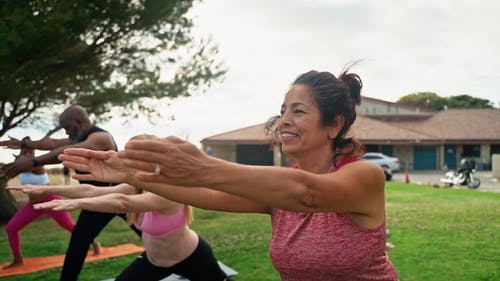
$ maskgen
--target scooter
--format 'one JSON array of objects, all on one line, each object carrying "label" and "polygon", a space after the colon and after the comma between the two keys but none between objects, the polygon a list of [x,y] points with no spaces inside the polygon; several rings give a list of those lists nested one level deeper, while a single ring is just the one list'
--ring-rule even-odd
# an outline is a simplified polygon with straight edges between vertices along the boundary
[{"label": "scooter", "polygon": [[480,185],[480,180],[476,177],[472,176],[476,169],[459,169],[461,170],[454,171],[450,171],[445,174],[445,177],[440,179],[440,182],[448,184],[448,186],[456,186],[465,185],[470,189],[477,189]]}]

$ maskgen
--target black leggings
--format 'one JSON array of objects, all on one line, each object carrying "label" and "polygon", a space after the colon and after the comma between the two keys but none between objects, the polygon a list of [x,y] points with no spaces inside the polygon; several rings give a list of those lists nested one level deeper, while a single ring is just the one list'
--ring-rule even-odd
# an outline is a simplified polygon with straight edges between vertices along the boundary
[{"label": "black leggings", "polygon": [[[120,214],[96,212],[86,210],[82,210],[80,213],[72,233],[65,257],[63,266],[60,277],[60,281],[76,281],[84,263],[88,251],[91,244],[99,234],[104,227],[117,215],[126,221],[126,217],[125,214]],[[130,227],[141,237],[141,232],[133,226]]]},{"label": "black leggings", "polygon": [[188,257],[182,261],[170,267],[159,267],[151,264],[147,258],[146,252],[144,252],[137,258],[126,268],[122,271],[115,281],[134,281],[138,280],[145,281],[155,281],[160,280],[172,274],[177,274],[187,278],[191,281],[222,281],[224,280],[231,281],[219,266],[210,246],[205,240],[199,237],[199,242],[194,252]]}]

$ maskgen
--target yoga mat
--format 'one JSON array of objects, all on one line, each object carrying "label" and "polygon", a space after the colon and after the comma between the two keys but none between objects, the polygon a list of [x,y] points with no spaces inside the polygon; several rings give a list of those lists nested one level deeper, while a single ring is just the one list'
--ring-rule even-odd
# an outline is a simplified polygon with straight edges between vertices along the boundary
[{"label": "yoga mat", "polygon": [[[64,255],[53,255],[55,256],[39,257],[24,257],[24,265],[14,267],[7,269],[0,269],[0,277],[4,277],[14,275],[31,273],[51,268],[62,267],[64,260]],[[127,255],[144,251],[144,247],[133,244],[123,244],[111,247],[102,247],[99,255],[95,256],[90,250],[85,260],[87,262],[106,259],[121,256]],[[0,264],[0,268],[9,264],[11,262],[5,262]]]}]

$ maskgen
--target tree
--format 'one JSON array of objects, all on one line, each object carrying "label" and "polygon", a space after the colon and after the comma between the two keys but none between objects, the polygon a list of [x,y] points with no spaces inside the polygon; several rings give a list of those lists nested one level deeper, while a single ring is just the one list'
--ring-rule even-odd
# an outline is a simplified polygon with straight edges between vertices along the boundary
[{"label": "tree", "polygon": [[24,124],[46,120],[47,112],[53,112],[54,107],[77,103],[85,107],[93,117],[101,120],[111,118],[110,109],[119,108],[123,117],[136,117],[139,113],[151,117],[158,113],[147,104],[164,98],[171,99],[183,96],[189,96],[198,91],[206,90],[212,82],[221,79],[225,72],[223,65],[215,58],[218,52],[217,46],[209,39],[196,39],[191,34],[192,22],[187,14],[194,1],[139,0],[135,1],[111,0],[103,1],[99,0],[49,1],[41,0],[19,1],[0,1],[0,137],[11,129]]},{"label": "tree", "polygon": [[424,108],[428,108],[436,110],[442,110],[446,108],[492,108],[493,104],[491,101],[484,99],[474,97],[467,95],[463,95],[446,97],[442,97],[432,92],[418,92],[401,97],[397,102],[404,104],[419,106]]},{"label": "tree", "polygon": [[[213,81],[221,79],[225,72],[223,65],[215,58],[218,52],[217,46],[209,39],[196,39],[191,34],[192,22],[187,14],[195,0],[172,1],[162,0],[55,0],[51,1],[41,0],[0,0],[0,138],[16,126],[52,123],[54,112],[58,113],[71,102],[84,106],[96,121],[111,118],[111,108],[120,109],[122,117],[136,117],[139,113],[151,117],[159,115],[150,105],[161,99],[173,99],[207,89]],[[0,219],[11,217],[15,209],[12,198],[4,189],[7,179],[0,174]],[[48,134],[58,130],[54,127]]]},{"label": "tree", "polygon": [[448,101],[448,107],[451,108],[492,108],[494,104],[490,101],[485,99],[477,98],[467,95],[459,95],[457,96],[452,96],[447,99]]},{"label": "tree", "polygon": [[444,98],[443,98],[432,92],[418,92],[401,97],[398,101],[400,103],[413,105],[431,109],[443,109],[439,107],[444,103]]}]

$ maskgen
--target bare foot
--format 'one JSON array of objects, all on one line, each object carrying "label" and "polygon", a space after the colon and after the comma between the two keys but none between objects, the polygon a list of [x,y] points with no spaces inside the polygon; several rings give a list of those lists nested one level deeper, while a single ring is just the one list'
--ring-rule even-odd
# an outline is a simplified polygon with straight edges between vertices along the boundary
[{"label": "bare foot", "polygon": [[101,254],[102,247],[101,246],[100,242],[94,242],[92,243],[93,247],[93,255],[96,256]]},{"label": "bare foot", "polygon": [[24,263],[22,259],[20,261],[18,260],[19,261],[14,261],[10,264],[3,267],[2,269],[8,269],[24,265]]},{"label": "bare foot", "polygon": [[391,242],[386,242],[386,249],[387,251],[390,250],[395,247],[394,244],[390,243]]}]

